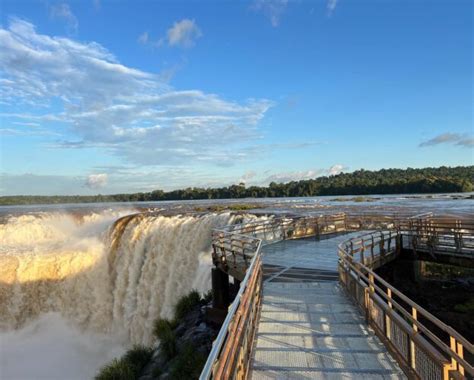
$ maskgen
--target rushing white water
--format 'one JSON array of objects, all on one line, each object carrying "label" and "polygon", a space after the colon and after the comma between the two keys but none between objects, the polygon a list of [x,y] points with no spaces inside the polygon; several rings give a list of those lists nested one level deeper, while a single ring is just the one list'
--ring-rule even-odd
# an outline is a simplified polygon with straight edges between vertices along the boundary
[{"label": "rushing white water", "polygon": [[[233,222],[234,217],[228,213],[218,214],[212,213],[200,216],[177,216],[169,217],[145,214],[124,215],[119,212],[108,211],[75,217],[68,214],[25,215],[8,219],[5,224],[0,224],[0,239],[2,246],[0,253],[0,354],[0,378],[23,378],[22,365],[15,366],[16,351],[37,351],[37,355],[51,357],[47,350],[42,351],[41,345],[49,342],[59,350],[58,359],[61,364],[75,356],[75,362],[61,367],[75,367],[86,361],[94,372],[99,364],[110,359],[110,353],[119,352],[121,347],[135,343],[150,344],[154,341],[151,334],[153,321],[158,317],[171,317],[174,305],[179,297],[194,289],[204,292],[210,288],[210,270],[211,265],[210,240],[212,228]],[[62,378],[54,371],[45,374],[44,378]],[[79,378],[90,378],[90,372],[78,374]]]}]

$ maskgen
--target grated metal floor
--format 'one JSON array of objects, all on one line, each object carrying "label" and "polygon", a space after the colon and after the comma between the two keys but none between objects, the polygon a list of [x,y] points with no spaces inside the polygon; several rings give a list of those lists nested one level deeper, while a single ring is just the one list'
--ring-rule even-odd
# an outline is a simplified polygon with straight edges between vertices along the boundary
[{"label": "grated metal floor", "polygon": [[366,324],[359,311],[345,295],[337,281],[337,244],[349,237],[346,235],[320,241],[306,240],[285,241],[264,247],[263,256],[265,276],[263,302],[249,378],[254,380],[301,379],[405,379],[404,374],[379,340]]}]

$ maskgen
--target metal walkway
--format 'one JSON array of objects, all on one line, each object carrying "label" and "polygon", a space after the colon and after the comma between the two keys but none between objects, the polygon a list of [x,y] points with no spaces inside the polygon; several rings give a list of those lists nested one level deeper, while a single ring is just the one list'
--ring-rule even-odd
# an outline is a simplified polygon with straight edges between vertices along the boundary
[{"label": "metal walkway", "polygon": [[337,244],[351,237],[346,235],[319,241],[313,239],[297,240],[287,240],[263,247],[264,280],[263,300],[249,376],[250,379],[365,379],[402,379],[406,377],[380,341],[366,324],[365,320],[357,308],[342,291],[337,280]]}]

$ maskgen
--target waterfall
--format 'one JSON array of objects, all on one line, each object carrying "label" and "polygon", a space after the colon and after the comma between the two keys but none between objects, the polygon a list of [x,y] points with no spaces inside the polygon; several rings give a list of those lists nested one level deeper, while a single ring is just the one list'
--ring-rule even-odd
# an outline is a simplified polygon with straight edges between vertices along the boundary
[{"label": "waterfall", "polygon": [[193,289],[203,292],[210,288],[211,251],[210,246],[212,228],[236,222],[242,216],[233,216],[229,213],[211,213],[197,216],[193,215],[163,216],[144,213],[131,214],[115,211],[105,211],[78,216],[64,213],[25,215],[7,218],[0,226],[0,238],[2,245],[0,252],[0,331],[6,332],[18,329],[43,315],[56,312],[83,331],[110,335],[124,334],[128,343],[150,344],[153,340],[151,333],[153,321],[158,317],[172,317],[173,306],[180,297]]}]

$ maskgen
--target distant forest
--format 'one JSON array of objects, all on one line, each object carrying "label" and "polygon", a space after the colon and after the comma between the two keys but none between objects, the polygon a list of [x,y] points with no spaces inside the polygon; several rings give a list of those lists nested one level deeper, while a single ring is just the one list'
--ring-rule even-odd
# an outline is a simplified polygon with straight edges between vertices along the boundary
[{"label": "distant forest", "polygon": [[272,182],[266,187],[252,186],[246,187],[244,183],[220,188],[189,188],[165,192],[161,190],[143,193],[84,196],[9,196],[0,197],[0,205],[41,204],[70,203],[159,201],[164,200],[219,199],[242,198],[287,197],[299,197],[329,195],[358,195],[381,194],[417,193],[469,192],[474,190],[474,166],[444,167],[437,168],[409,169],[384,169],[376,171],[360,170],[350,173],[343,173],[336,175],[319,177],[314,179],[279,183]]}]

